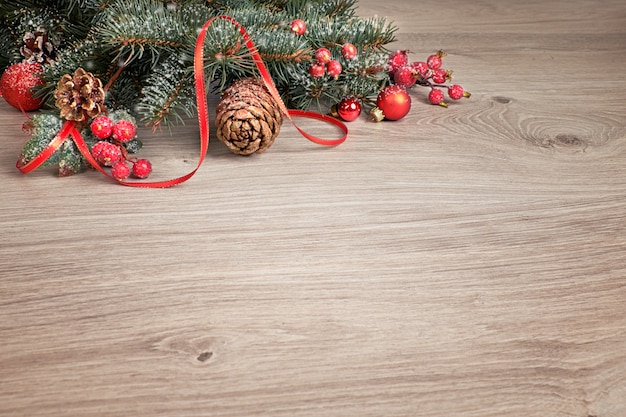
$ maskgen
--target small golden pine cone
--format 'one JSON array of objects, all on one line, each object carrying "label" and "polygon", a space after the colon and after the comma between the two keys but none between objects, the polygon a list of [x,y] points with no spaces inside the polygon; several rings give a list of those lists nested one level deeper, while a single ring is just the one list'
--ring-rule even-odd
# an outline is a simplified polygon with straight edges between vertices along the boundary
[{"label": "small golden pine cone", "polygon": [[275,101],[261,80],[256,78],[245,78],[236,81],[224,91],[216,109],[216,118],[215,123],[219,140],[225,144],[231,152],[242,155],[247,155],[264,152],[273,144],[280,131],[283,120],[283,116]]},{"label": "small golden pine cone", "polygon": [[79,122],[85,121],[98,115],[105,110],[104,102],[105,94],[101,81],[91,73],[87,72],[83,68],[78,68],[73,75],[66,74],[60,79],[54,92],[55,104],[60,110],[61,117],[67,120],[73,120]]}]

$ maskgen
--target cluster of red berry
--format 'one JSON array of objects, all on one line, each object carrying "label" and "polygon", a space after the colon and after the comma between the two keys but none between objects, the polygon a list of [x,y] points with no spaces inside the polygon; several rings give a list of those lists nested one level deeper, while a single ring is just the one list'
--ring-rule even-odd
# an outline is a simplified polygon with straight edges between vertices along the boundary
[{"label": "cluster of red berry", "polygon": [[[331,51],[327,48],[321,47],[316,50],[314,55],[315,61],[309,66],[309,74],[314,78],[321,78],[326,74],[335,79],[339,77],[343,69],[341,62],[333,57]],[[347,60],[354,59],[357,55],[358,52],[356,47],[350,43],[346,43],[342,46],[341,53],[343,58]]]},{"label": "cluster of red berry", "polygon": [[91,131],[95,137],[99,139],[93,146],[91,150],[93,158],[103,167],[111,167],[111,175],[120,181],[126,179],[131,175],[136,178],[143,179],[148,177],[152,170],[151,162],[146,159],[138,159],[129,157],[127,149],[125,145],[135,138],[136,134],[136,127],[134,123],[128,120],[123,119],[115,122],[106,115],[99,115],[93,119],[90,125]]},{"label": "cluster of red berry", "polygon": [[426,61],[421,61],[409,62],[408,51],[404,50],[399,50],[391,55],[389,61],[389,66],[390,76],[394,83],[405,88],[410,88],[417,84],[423,86],[430,87],[428,99],[431,104],[447,107],[444,90],[447,90],[449,98],[453,100],[458,100],[464,97],[469,98],[471,94],[458,84],[445,84],[452,80],[452,71],[442,68],[442,58],[446,56],[446,52],[440,51],[427,57]]}]

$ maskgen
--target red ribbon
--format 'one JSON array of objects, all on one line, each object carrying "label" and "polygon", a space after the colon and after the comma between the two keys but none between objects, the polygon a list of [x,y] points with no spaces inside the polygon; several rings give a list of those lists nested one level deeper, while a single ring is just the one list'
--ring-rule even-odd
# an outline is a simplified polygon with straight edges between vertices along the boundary
[{"label": "red ribbon", "polygon": [[[240,23],[230,16],[222,15],[211,18],[205,23],[197,38],[194,57],[194,76],[200,133],[201,151],[199,160],[195,169],[183,176],[173,179],[155,182],[131,182],[118,180],[103,169],[93,157],[85,140],[77,129],[75,121],[66,121],[59,132],[41,152],[26,164],[19,160],[16,166],[24,174],[31,172],[39,167],[49,159],[62,145],[67,138],[71,138],[85,159],[96,169],[106,176],[125,186],[151,188],[164,188],[174,186],[186,181],[192,177],[200,167],[208,150],[209,142],[209,122],[206,87],[204,79],[204,56],[203,51],[207,30],[216,19],[222,19],[232,23],[242,36],[265,85],[281,110],[303,137],[317,144],[325,146],[336,146],[347,140],[348,130],[344,123],[332,117],[309,111],[287,109],[272,79],[271,75],[250,36]],[[309,118],[326,122],[339,128],[343,134],[339,139],[323,139],[307,133],[294,122],[293,117]]]}]

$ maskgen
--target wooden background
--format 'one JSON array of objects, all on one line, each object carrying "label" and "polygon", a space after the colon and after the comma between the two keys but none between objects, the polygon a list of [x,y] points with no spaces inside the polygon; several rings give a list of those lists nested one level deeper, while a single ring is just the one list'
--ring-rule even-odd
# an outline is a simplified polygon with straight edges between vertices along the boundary
[{"label": "wooden background", "polygon": [[[340,147],[325,150],[306,141],[287,123],[278,141],[266,154],[245,158],[233,155],[214,139],[206,161],[193,179],[171,190],[122,188],[94,171],[62,180],[46,168],[24,176],[13,167],[27,135],[20,130],[25,117],[4,103],[0,103],[0,232],[0,416],[286,416],[626,417],[626,8],[623,1],[458,1],[360,1],[360,16],[386,15],[399,26],[397,48],[412,50],[415,61],[441,48],[447,51],[446,65],[455,71],[455,79],[473,93],[472,98],[444,109],[424,104],[425,90],[413,91],[413,110],[403,121],[374,124],[364,117],[350,124],[350,139]],[[193,122],[169,135],[142,131],[144,155],[154,161],[154,180],[182,175],[195,166],[199,151],[197,125]],[[325,127],[303,124],[305,128],[324,135]]]}]

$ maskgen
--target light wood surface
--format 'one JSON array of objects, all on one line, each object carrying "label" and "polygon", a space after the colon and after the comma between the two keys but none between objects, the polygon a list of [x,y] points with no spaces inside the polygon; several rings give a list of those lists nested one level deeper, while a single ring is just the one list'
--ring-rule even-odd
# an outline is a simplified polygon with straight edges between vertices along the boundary
[{"label": "light wood surface", "polygon": [[[20,128],[25,116],[0,103],[0,232],[0,416],[227,416],[626,417],[626,9],[623,1],[359,1],[360,16],[386,15],[399,26],[397,47],[412,50],[415,61],[442,47],[457,81],[473,93],[472,98],[444,109],[424,104],[424,90],[413,91],[413,110],[403,121],[374,124],[363,118],[350,124],[350,139],[340,147],[325,150],[304,140],[287,122],[276,144],[265,154],[246,158],[232,155],[215,139],[200,172],[184,185],[164,190],[131,189],[117,185],[94,171],[61,180],[48,168],[23,176],[13,166],[27,136]],[[194,167],[198,157],[198,130],[194,121],[170,134],[141,131],[146,146],[141,154],[153,160],[155,180],[182,175]],[[323,135],[325,127],[303,124]]]}]

